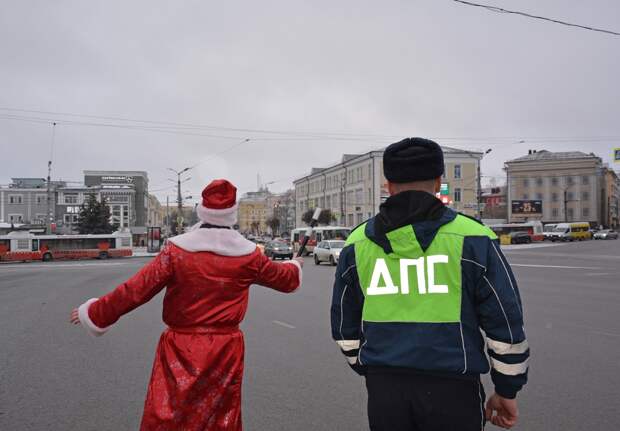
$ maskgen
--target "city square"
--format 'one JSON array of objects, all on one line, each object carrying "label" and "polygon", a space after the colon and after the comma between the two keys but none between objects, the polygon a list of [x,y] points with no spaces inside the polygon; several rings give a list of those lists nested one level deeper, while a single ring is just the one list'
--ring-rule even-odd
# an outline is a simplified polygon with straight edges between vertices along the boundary
[{"label": "city square", "polygon": [[[69,309],[87,298],[104,294],[147,262],[144,257],[116,261],[89,261],[2,265],[0,284],[0,310],[6,329],[1,333],[3,370],[0,419],[3,429],[35,430],[53,429],[118,430],[138,427],[155,345],[163,328],[161,320],[161,295],[122,320],[104,338],[92,338],[67,322]],[[510,246],[504,250],[515,272],[526,309],[525,321],[532,350],[530,383],[520,398],[523,421],[516,429],[542,431],[551,429],[574,430],[590,429],[611,430],[620,427],[620,419],[616,412],[620,397],[616,389],[620,382],[616,369],[620,351],[620,326],[616,314],[620,301],[617,279],[620,275],[620,241],[593,241],[558,245]],[[329,315],[334,269],[328,265],[314,266],[307,257],[302,290],[287,296],[259,286],[252,287],[249,311],[242,328],[246,339],[246,369],[244,387],[244,424],[248,430],[332,429],[367,430],[364,382],[347,366],[330,337]],[[597,410],[595,416],[585,416],[583,410]],[[576,398],[580,408],[574,408]]]}]

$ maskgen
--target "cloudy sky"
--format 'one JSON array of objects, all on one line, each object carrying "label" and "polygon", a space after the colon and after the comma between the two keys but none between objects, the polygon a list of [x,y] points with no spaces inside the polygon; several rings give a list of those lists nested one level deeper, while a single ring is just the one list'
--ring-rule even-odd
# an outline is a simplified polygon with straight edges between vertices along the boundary
[{"label": "cloudy sky", "polygon": [[[325,166],[340,159],[341,153],[366,152],[407,136],[433,137],[443,145],[480,150],[493,149],[481,167],[488,179],[502,175],[502,161],[525,154],[529,148],[594,152],[610,162],[612,148],[620,145],[620,38],[461,5],[450,0],[366,1],[206,1],[51,1],[5,0],[0,7],[0,115],[1,185],[18,176],[45,177],[52,139],[52,121],[56,121],[53,178],[80,182],[83,169],[146,170],[153,190],[162,200],[174,194],[167,167],[178,169],[196,165],[184,190],[195,196],[210,179],[226,176],[238,185],[241,192],[256,189],[257,175],[276,192],[291,186],[291,180],[308,172],[312,166]],[[620,31],[620,6],[617,0],[519,0],[480,0],[485,3],[613,30]]]}]

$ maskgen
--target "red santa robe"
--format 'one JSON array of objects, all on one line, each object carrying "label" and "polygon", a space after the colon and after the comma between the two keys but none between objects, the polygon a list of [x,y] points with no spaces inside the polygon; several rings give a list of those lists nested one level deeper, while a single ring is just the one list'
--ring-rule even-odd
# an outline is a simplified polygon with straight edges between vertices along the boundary
[{"label": "red santa robe", "polygon": [[263,285],[282,292],[294,292],[301,284],[301,267],[297,261],[272,262],[251,243],[234,230],[217,228],[200,228],[171,239],[159,255],[130,279],[103,297],[91,299],[78,308],[80,321],[94,336],[102,335],[123,315],[148,301],[164,288],[163,320],[168,327],[162,334],[158,345],[144,408],[141,430],[222,430],[237,431],[242,429],[241,414],[241,389],[244,359],[244,346],[243,335],[238,326],[243,319],[248,305],[249,287],[253,284]]}]

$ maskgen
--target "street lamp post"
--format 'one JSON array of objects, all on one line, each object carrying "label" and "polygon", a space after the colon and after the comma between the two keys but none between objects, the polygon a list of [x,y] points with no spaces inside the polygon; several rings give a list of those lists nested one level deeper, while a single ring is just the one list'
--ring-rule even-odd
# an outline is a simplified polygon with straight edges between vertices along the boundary
[{"label": "street lamp post", "polygon": [[490,153],[493,149],[487,149],[482,155],[482,156],[478,162],[477,171],[477,213],[480,220],[482,219],[482,201],[481,178],[481,163],[484,156]]},{"label": "street lamp post", "polygon": [[182,225],[183,221],[182,210],[183,198],[181,192],[181,186],[182,182],[186,182],[192,178],[187,178],[181,182],[181,175],[190,170],[190,166],[178,171],[171,168],[166,168],[173,172],[177,175],[177,206],[178,210],[177,219],[177,234],[182,233],[183,227]]}]

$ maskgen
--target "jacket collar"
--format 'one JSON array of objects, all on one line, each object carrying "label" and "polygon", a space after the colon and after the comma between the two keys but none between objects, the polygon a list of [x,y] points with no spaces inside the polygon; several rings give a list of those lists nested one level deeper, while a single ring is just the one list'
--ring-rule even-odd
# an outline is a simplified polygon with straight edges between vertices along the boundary
[{"label": "jacket collar", "polygon": [[421,191],[405,191],[389,197],[380,207],[379,213],[368,223],[365,233],[371,240],[382,247],[386,253],[392,253],[392,248],[386,234],[407,225],[411,225],[423,250],[427,249],[441,226],[450,222],[456,218],[456,213],[445,205],[438,199],[429,193]]}]

